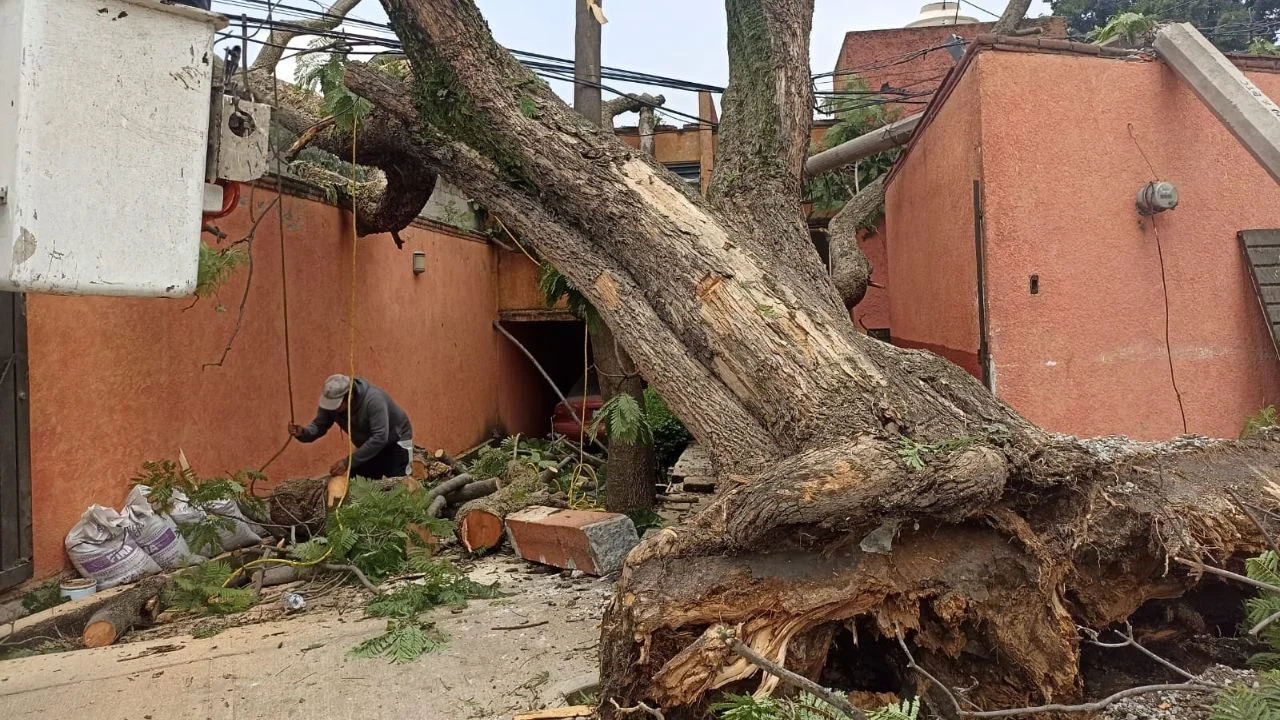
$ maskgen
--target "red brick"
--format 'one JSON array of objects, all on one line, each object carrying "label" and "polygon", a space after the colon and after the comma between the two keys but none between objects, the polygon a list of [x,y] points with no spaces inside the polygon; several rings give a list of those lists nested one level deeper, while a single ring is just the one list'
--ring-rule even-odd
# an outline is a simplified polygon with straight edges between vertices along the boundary
[{"label": "red brick", "polygon": [[567,569],[576,569],[592,575],[604,575],[619,569],[627,552],[639,542],[633,522],[622,514],[588,511],[564,510],[539,506],[535,506],[507,516],[505,522],[509,539],[517,554],[526,560]]}]

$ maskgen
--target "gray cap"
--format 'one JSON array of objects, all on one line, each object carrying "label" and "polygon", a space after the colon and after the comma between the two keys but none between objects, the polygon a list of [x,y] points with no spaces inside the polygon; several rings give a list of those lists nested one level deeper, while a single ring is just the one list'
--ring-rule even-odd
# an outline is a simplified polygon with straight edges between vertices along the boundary
[{"label": "gray cap", "polygon": [[326,410],[337,410],[347,396],[350,389],[350,378],[343,374],[335,374],[326,379],[321,397],[319,401],[319,407]]}]

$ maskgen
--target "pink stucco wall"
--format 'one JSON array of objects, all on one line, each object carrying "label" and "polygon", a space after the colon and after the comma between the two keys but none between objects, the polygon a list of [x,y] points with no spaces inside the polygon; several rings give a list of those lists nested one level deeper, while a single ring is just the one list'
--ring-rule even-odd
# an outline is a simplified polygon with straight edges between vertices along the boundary
[{"label": "pink stucco wall", "polygon": [[886,249],[888,272],[890,328],[895,345],[931,350],[977,375],[979,345],[972,184],[981,171],[980,117],[978,104],[967,99],[977,94],[977,76],[971,73],[959,79],[959,86],[906,156],[886,189]]},{"label": "pink stucco wall", "polygon": [[[989,339],[996,393],[1034,421],[1052,430],[1084,435],[1124,434],[1141,439],[1168,438],[1186,431],[1213,436],[1236,436],[1249,413],[1280,399],[1280,364],[1252,288],[1235,233],[1243,229],[1280,227],[1280,188],[1168,68],[1157,62],[1127,62],[1067,54],[987,52],[979,53],[889,187],[889,222],[894,316],[924,316],[929,337],[951,337],[953,320],[938,304],[974,305],[973,287],[951,281],[947,299],[917,276],[898,278],[903,253],[934,264],[939,274],[970,276],[972,265],[953,266],[951,253],[974,254],[971,202],[972,180],[983,180]],[[1133,204],[1137,190],[1154,176],[1175,183],[1180,193],[1180,207],[1140,224]],[[1272,97],[1280,97],[1280,74],[1250,70],[1249,77]],[[953,232],[943,232],[938,219],[911,219],[911,215],[939,215],[938,204],[961,216]],[[980,128],[942,123],[949,113],[978,115]],[[948,156],[980,157],[980,168],[942,160]],[[1161,279],[1161,250],[1168,290],[1168,351],[1166,347],[1166,298]],[[1028,289],[1032,274],[1039,276],[1038,295]],[[1170,375],[1171,358],[1182,410]],[[932,193],[935,206],[920,205]]]},{"label": "pink stucco wall", "polygon": [[[252,197],[255,214],[272,213],[258,228],[252,247],[254,266],[242,325],[222,366],[205,366],[218,360],[232,332],[247,274],[243,269],[214,297],[193,305],[184,300],[28,296],[33,527],[36,577],[44,577],[64,567],[63,537],[90,503],[118,506],[143,460],[176,457],[181,448],[199,473],[209,475],[263,465],[285,440],[290,414],[286,379],[279,237],[271,203],[275,193],[259,188]],[[497,263],[492,245],[435,225],[406,229],[402,251],[385,236],[362,238],[357,245],[356,371],[391,392],[411,416],[417,445],[457,451],[473,445],[499,424],[519,433],[551,410],[527,407],[528,366],[490,326],[497,313]],[[291,356],[297,421],[310,421],[324,377],[348,369],[348,313],[352,243],[349,216],[324,203],[287,195],[284,199]],[[345,450],[337,431],[314,445],[292,444],[267,471],[273,481],[322,471]],[[244,236],[250,226],[248,191],[239,210],[217,223],[233,240]],[[410,260],[415,249],[427,252],[427,273],[413,274]]]},{"label": "pink stucco wall", "polygon": [[861,301],[853,308],[851,315],[855,325],[862,332],[881,329],[890,329],[889,298],[889,275],[885,225],[882,220],[875,229],[858,231],[858,243],[872,268],[871,283]]}]

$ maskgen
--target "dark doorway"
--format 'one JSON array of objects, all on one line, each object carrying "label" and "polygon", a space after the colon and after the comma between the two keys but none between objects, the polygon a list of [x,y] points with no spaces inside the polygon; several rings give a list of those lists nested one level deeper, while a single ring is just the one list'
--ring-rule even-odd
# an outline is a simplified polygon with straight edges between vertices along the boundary
[{"label": "dark doorway", "polygon": [[32,577],[32,525],[29,451],[28,377],[25,299],[22,294],[0,293],[0,590],[15,586]]}]

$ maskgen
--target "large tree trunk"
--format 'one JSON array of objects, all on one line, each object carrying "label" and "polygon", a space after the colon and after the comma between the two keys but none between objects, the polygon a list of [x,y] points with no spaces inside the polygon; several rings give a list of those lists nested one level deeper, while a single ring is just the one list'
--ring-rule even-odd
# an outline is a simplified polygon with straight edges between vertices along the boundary
[{"label": "large tree trunk", "polygon": [[989,708],[1072,697],[1082,693],[1076,624],[1096,627],[1125,618],[1148,599],[1174,597],[1195,582],[1170,561],[1175,556],[1224,558],[1260,547],[1258,534],[1228,500],[1227,489],[1275,501],[1280,474],[1274,437],[1239,443],[1187,440],[1152,446],[1119,439],[1083,441],[1046,434],[1001,403],[971,376],[930,353],[898,349],[858,334],[810,243],[798,203],[813,103],[807,53],[813,0],[728,0],[730,76],[720,131],[720,156],[707,201],[692,193],[681,180],[574,113],[494,42],[471,0],[382,0],[414,68],[411,87],[366,66],[350,66],[346,84],[377,106],[371,119],[405,131],[389,141],[427,173],[440,173],[503,219],[585,293],[650,382],[711,455],[724,480],[718,500],[687,524],[646,538],[629,556],[602,630],[604,696],[627,706],[646,698],[670,707],[699,702],[713,689],[759,676],[716,640],[715,625],[732,625],[743,643],[811,672],[822,664],[821,646],[839,624],[854,624],[877,636],[903,633],[923,664],[948,683],[978,685],[967,697]]}]

